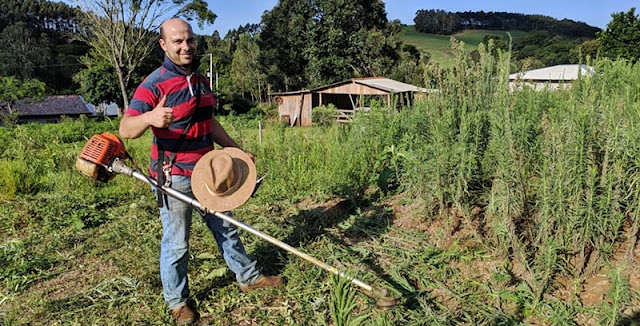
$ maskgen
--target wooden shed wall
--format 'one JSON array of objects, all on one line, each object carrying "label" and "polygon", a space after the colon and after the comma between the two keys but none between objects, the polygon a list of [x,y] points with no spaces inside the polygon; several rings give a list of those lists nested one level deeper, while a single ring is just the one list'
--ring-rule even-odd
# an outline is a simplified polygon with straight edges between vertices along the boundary
[{"label": "wooden shed wall", "polygon": [[[310,93],[305,94],[285,95],[278,96],[281,100],[278,106],[279,114],[281,119],[287,114],[292,122],[299,113],[298,120],[296,121],[296,125],[308,126],[312,125],[311,113],[312,101],[312,97]],[[304,101],[302,104],[302,108],[300,107],[301,103],[301,96],[304,96]]]},{"label": "wooden shed wall", "polygon": [[337,86],[318,91],[318,93],[335,94],[343,94],[366,95],[386,95],[390,93],[388,92],[377,89],[364,85],[353,83],[348,84],[340,85]]}]

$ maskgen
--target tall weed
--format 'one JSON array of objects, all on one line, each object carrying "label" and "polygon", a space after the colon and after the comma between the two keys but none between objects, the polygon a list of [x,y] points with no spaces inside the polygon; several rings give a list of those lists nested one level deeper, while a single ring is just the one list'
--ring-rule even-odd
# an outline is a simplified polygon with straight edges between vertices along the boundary
[{"label": "tall weed", "polygon": [[365,320],[371,315],[366,313],[355,316],[353,315],[357,308],[356,295],[355,290],[351,288],[351,282],[348,278],[336,276],[331,275],[332,290],[329,301],[329,306],[335,326],[355,326],[362,325]]}]

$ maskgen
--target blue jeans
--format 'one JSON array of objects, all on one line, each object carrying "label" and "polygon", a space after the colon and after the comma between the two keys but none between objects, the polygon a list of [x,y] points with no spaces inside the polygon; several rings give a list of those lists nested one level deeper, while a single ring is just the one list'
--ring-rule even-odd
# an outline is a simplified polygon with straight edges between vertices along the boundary
[{"label": "blue jeans", "polygon": [[[174,309],[184,305],[189,294],[187,271],[188,260],[189,238],[193,207],[170,196],[166,196],[168,201],[160,208],[163,230],[160,259],[160,269],[165,301],[170,309]],[[243,284],[252,284],[260,275],[256,267],[256,260],[248,256],[238,235],[236,227],[208,213],[202,218],[212,233],[223,256],[229,268],[235,273],[237,281]],[[191,178],[175,175],[172,179],[171,188],[193,197],[191,189]]]}]

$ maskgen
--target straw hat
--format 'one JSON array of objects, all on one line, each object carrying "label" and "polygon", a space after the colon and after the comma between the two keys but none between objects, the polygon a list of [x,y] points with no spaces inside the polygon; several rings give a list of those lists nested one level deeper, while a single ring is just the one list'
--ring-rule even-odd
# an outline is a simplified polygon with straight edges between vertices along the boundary
[{"label": "straw hat", "polygon": [[213,211],[222,212],[234,209],[241,205],[249,199],[256,185],[256,169],[254,163],[245,152],[237,148],[231,147],[224,148],[211,151],[198,160],[194,168],[191,178],[191,183],[192,191],[197,200],[206,208]]}]

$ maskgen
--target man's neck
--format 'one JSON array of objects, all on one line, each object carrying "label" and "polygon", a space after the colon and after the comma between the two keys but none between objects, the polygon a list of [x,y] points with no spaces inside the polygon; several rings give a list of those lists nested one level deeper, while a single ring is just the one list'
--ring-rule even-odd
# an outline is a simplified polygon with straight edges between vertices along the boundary
[{"label": "man's neck", "polygon": [[192,70],[191,65],[187,65],[189,66],[178,66],[183,69],[187,74],[188,75],[192,73]]},{"label": "man's neck", "polygon": [[163,66],[168,69],[173,71],[176,73],[185,75],[190,75],[193,71],[193,63],[189,65],[184,66],[178,65],[172,61],[165,55]]}]

